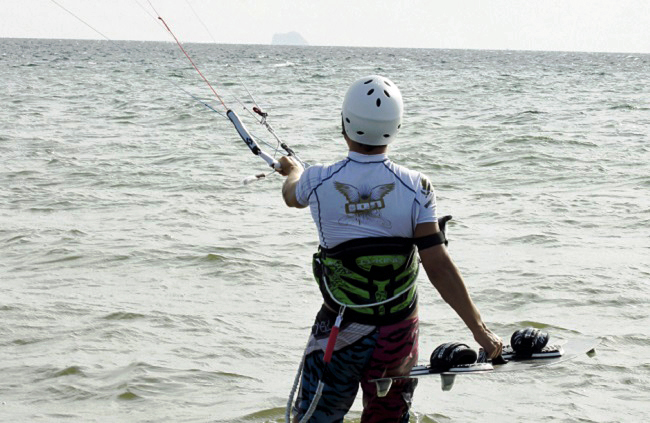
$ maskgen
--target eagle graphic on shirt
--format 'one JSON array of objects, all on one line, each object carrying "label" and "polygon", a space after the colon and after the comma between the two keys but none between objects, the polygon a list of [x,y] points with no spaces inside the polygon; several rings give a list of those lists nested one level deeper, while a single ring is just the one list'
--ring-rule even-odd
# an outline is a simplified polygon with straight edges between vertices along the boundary
[{"label": "eagle graphic on shirt", "polygon": [[364,188],[359,189],[354,186],[339,182],[335,182],[335,187],[346,199],[345,209],[346,215],[339,220],[339,224],[346,225],[360,225],[364,222],[373,222],[385,227],[389,228],[393,225],[390,221],[381,217],[381,209],[385,208],[384,197],[395,188],[395,183],[392,183],[376,186],[370,189]]}]

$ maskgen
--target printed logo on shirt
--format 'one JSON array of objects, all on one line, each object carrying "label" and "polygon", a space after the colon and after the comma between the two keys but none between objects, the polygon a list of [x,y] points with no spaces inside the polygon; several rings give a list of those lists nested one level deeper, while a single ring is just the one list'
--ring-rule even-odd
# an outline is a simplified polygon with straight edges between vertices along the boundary
[{"label": "printed logo on shirt", "polygon": [[380,210],[385,208],[384,197],[395,188],[395,183],[376,186],[369,190],[363,188],[359,189],[351,185],[338,182],[335,182],[335,189],[345,197],[348,202],[344,205],[346,214],[351,215],[339,220],[339,224],[351,225],[353,224],[360,225],[362,220],[376,220],[383,226],[388,227],[392,226],[391,222],[381,217]]},{"label": "printed logo on shirt", "polygon": [[421,192],[424,197],[428,200],[424,207],[427,208],[431,207],[431,206],[433,202],[433,187],[429,180],[427,178],[423,177],[421,179],[421,186],[422,184]]}]

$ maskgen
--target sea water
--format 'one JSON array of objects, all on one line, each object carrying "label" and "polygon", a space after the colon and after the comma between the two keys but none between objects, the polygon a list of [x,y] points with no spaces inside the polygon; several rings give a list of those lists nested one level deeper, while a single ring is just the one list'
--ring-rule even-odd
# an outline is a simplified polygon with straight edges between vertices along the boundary
[{"label": "sea water", "polygon": [[[310,257],[317,247],[317,233],[308,211],[285,208],[280,192],[282,178],[276,175],[246,186],[242,179],[269,170],[240,140],[229,121],[192,98],[200,98],[222,112],[223,108],[173,43],[1,39],[0,52],[0,422],[279,422],[321,297],[310,273]],[[245,88],[266,111],[278,134],[308,163],[333,162],[347,155],[340,133],[340,107],[346,87],[358,77],[374,73],[387,76],[400,86],[405,102],[404,126],[389,154],[394,161],[426,173],[436,188],[439,214],[451,214],[449,250],[488,326],[507,340],[514,330],[531,325],[549,332],[552,340],[594,336],[601,341],[596,358],[581,357],[546,371],[458,378],[452,392],[441,392],[437,378],[421,379],[413,402],[414,422],[548,421],[585,422],[642,422],[650,419],[650,55],[622,54],[189,44],[188,51],[218,91],[257,136],[272,144],[274,140],[240,105],[253,106]],[[476,345],[461,321],[420,273],[420,362],[441,342],[460,341]],[[359,421],[361,405],[357,400],[348,418]]]}]

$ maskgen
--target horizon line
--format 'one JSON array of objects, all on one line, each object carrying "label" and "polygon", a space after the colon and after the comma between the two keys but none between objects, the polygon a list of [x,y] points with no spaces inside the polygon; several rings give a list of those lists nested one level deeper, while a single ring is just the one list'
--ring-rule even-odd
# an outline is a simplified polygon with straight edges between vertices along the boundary
[{"label": "horizon line", "polygon": [[[460,47],[416,47],[394,46],[359,46],[345,45],[297,44],[248,43],[238,43],[206,41],[183,41],[182,44],[199,44],[255,46],[284,47],[306,48],[313,47],[320,48],[324,47],[347,48],[374,49],[400,49],[423,50],[454,50],[487,51],[522,52],[574,53],[615,54],[629,54],[650,55],[650,52],[630,51],[583,50],[556,50],[534,49],[496,48]],[[68,41],[90,41],[109,42],[118,41],[122,42],[159,43],[174,43],[173,40],[128,39],[114,38],[115,39],[97,38],[37,37],[14,37],[0,36],[0,40],[8,39],[19,40],[45,40]]]}]

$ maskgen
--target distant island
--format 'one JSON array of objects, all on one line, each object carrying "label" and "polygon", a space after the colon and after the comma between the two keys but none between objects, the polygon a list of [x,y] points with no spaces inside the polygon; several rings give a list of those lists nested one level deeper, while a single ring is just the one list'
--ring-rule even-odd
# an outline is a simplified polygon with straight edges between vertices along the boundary
[{"label": "distant island", "polygon": [[299,45],[306,46],[310,44],[297,32],[293,31],[286,33],[277,33],[273,35],[272,40],[272,45]]}]

